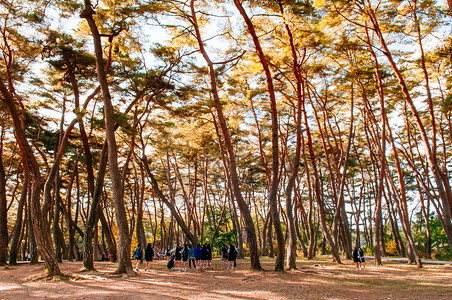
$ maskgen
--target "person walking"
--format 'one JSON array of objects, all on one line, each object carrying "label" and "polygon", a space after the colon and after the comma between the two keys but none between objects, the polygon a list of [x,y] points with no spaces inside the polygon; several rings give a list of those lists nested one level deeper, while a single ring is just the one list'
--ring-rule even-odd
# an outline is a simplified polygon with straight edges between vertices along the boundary
[{"label": "person walking", "polygon": [[137,262],[135,269],[135,271],[138,271],[140,263],[142,259],[143,250],[140,243],[138,245],[133,254],[132,255],[132,259],[135,258]]},{"label": "person walking", "polygon": [[363,250],[361,249],[363,248],[359,248],[359,255],[361,267],[364,271],[365,269],[365,255]]},{"label": "person walking", "polygon": [[146,263],[145,272],[148,271],[150,271],[151,263],[153,261],[154,253],[154,249],[152,247],[151,243],[149,243],[148,242],[147,247],[145,250],[145,257]]}]

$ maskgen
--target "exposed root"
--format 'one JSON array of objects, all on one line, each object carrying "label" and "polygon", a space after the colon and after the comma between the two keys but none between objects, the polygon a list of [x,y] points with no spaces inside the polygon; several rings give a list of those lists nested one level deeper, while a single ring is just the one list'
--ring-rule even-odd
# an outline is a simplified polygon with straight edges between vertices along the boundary
[{"label": "exposed root", "polygon": [[44,272],[42,273],[29,276],[24,279],[25,282],[61,282],[66,281],[79,280],[84,279],[84,278],[78,275],[70,273],[64,274],[66,273],[62,273],[57,275],[54,275],[48,274]]},{"label": "exposed root", "polygon": [[92,272],[96,272],[98,271],[94,268],[91,269],[91,268],[82,267],[80,270],[80,272],[89,272],[94,271]]}]

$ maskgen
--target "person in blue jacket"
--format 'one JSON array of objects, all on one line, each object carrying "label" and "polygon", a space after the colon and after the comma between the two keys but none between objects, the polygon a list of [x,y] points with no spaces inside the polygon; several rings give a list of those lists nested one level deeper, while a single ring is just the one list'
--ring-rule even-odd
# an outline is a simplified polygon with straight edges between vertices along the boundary
[{"label": "person in blue jacket", "polygon": [[137,262],[135,269],[135,271],[138,271],[140,263],[142,259],[143,250],[140,243],[138,245],[133,254],[132,255],[132,259],[135,258]]},{"label": "person in blue jacket", "polygon": [[202,247],[199,243],[198,246],[194,249],[194,253],[196,261],[197,264],[196,269],[199,269],[202,265]]}]

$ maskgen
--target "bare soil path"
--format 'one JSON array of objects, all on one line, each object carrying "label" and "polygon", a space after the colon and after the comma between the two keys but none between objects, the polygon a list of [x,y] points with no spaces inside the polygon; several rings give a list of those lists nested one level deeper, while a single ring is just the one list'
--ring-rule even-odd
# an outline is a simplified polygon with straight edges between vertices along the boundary
[{"label": "bare soil path", "polygon": [[[32,266],[25,264],[8,267],[0,267],[0,299],[160,299],[164,298],[173,299],[452,299],[452,265],[427,265],[422,269],[418,269],[414,266],[393,262],[387,262],[381,267],[367,266],[366,270],[356,270],[353,264],[347,261],[343,266],[332,263],[330,259],[320,259],[309,261],[302,259],[297,262],[299,270],[280,273],[271,271],[259,272],[249,271],[249,260],[239,260],[238,270],[225,270],[225,265],[218,259],[214,259],[214,270],[180,272],[166,270],[166,261],[154,261],[151,272],[146,272],[142,269],[133,277],[110,275],[115,269],[115,264],[107,262],[96,262],[97,272],[80,272],[81,262],[64,262],[60,268],[67,274],[72,274],[72,280],[28,280],[43,273],[43,264]],[[273,260],[262,258],[264,269],[271,270],[273,266]]]}]

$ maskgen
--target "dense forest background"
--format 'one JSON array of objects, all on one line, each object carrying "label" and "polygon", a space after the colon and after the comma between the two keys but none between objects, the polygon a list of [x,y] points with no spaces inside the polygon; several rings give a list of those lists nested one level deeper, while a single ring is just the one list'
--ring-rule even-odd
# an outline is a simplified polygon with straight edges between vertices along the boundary
[{"label": "dense forest background", "polygon": [[275,256],[275,269],[296,268],[296,255],[312,259],[315,255],[330,254],[334,260],[349,259],[354,246],[360,246],[375,257],[375,264],[381,264],[381,256],[406,256],[421,268],[423,258],[452,259],[452,217],[451,160],[452,156],[451,29],[451,8],[446,1],[416,0],[362,0],[182,1],[120,0],[78,1],[6,0],[0,2],[0,124],[0,264],[14,264],[28,253],[32,264],[42,257],[50,274],[58,276],[61,260],[83,260],[83,266],[91,270],[102,252],[118,263],[117,273],[133,272],[130,259],[131,245],[151,243],[158,252],[182,243],[212,244],[214,248],[231,243],[238,244],[239,255],[251,256],[251,269],[260,269],[259,255]]}]

